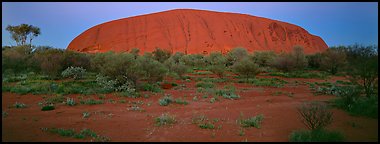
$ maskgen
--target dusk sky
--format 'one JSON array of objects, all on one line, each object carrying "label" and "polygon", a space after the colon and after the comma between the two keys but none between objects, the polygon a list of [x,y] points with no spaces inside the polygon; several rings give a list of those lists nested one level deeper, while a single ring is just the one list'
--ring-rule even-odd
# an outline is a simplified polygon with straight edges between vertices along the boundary
[{"label": "dusk sky", "polygon": [[51,46],[59,48],[66,48],[71,41],[82,32],[96,25],[113,20],[174,9],[196,9],[247,14],[286,22],[297,25],[302,27],[310,33],[321,37],[326,42],[328,46],[349,45],[356,43],[366,45],[378,45],[378,2],[339,2],[335,3],[323,2],[308,2],[304,3],[288,2],[242,2],[238,3],[232,2],[177,2],[173,3],[167,2],[129,2],[119,3],[113,2],[109,3],[103,2],[96,2],[92,3],[86,2],[76,3],[60,2],[2,2],[2,46],[16,44],[10,37],[9,32],[5,30],[7,25],[19,25],[23,23],[34,25],[41,29],[41,35],[33,40],[33,45],[42,45]]}]

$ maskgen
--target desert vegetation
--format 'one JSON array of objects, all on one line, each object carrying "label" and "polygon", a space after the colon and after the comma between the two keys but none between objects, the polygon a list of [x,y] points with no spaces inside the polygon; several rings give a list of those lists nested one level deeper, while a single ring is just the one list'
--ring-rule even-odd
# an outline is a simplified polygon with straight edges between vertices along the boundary
[{"label": "desert vegetation", "polygon": [[[37,111],[59,116],[61,112],[69,108],[81,110],[76,115],[82,121],[89,120],[90,115],[95,120],[110,118],[132,119],[138,117],[138,123],[149,118],[150,122],[144,122],[148,135],[156,135],[156,129],[164,130],[166,125],[178,129],[182,126],[194,130],[188,123],[196,124],[196,130],[209,130],[213,138],[218,138],[218,134],[228,134],[223,132],[225,123],[227,128],[236,128],[239,137],[247,137],[258,131],[262,131],[266,129],[272,118],[277,116],[260,109],[267,101],[268,105],[287,100],[299,103],[302,98],[312,101],[325,96],[330,98],[322,103],[306,103],[296,108],[287,110],[297,111],[299,115],[287,123],[303,123],[308,130],[297,130],[284,136],[290,141],[343,141],[348,140],[342,132],[326,129],[334,123],[335,114],[330,113],[331,109],[341,110],[351,116],[378,119],[378,57],[377,46],[367,46],[357,45],[333,47],[324,52],[306,56],[301,46],[295,46],[292,52],[286,53],[278,53],[263,51],[250,53],[244,48],[236,48],[225,54],[218,52],[213,52],[207,55],[175,53],[158,48],[151,52],[139,56],[139,48],[134,48],[128,52],[81,53],[45,46],[33,46],[31,42],[33,38],[39,35],[38,30],[33,30],[31,34],[30,43],[26,42],[24,37],[17,38],[18,46],[2,46],[2,95],[21,96],[21,100],[6,103],[10,110],[3,110],[3,120],[11,119],[16,112],[21,112],[37,107]],[[84,139],[88,138],[98,141],[108,141],[112,139],[98,135],[90,129],[84,129],[78,133],[71,129],[55,128],[48,128],[47,132],[77,139]],[[225,110],[234,115],[235,109],[244,110],[243,106],[250,108],[257,108],[261,114],[245,111],[250,117],[238,117],[234,116],[218,119],[214,121],[202,115],[187,119],[189,112],[200,111],[207,112],[222,117],[227,113],[219,109]],[[95,109],[100,107],[106,107],[105,111],[118,111],[117,117],[112,117],[112,112],[103,117],[88,112],[87,108]],[[24,97],[40,97],[38,105],[27,101]],[[258,104],[260,100],[260,96],[265,97],[262,103]],[[142,112],[133,115],[129,115],[133,111]],[[139,131],[139,135],[145,135],[145,131]],[[48,113],[55,110],[58,114]],[[117,110],[111,107],[122,107]],[[61,113],[66,116],[67,111]],[[248,127],[258,128],[252,130]]]}]

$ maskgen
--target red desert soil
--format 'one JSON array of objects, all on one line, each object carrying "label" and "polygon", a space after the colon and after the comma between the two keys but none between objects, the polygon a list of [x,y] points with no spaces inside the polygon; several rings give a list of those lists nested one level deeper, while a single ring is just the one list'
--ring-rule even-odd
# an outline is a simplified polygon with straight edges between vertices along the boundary
[{"label": "red desert soil", "polygon": [[133,48],[140,48],[140,54],[154,51],[157,47],[168,50],[173,53],[180,52],[187,54],[202,53],[206,54],[215,51],[225,53],[236,47],[245,47],[249,52],[266,50],[264,51],[272,50],[278,53],[282,51],[286,52],[290,52],[294,46],[299,45],[304,47],[304,52],[308,54],[325,51],[329,46],[319,37],[311,34],[301,27],[288,23],[260,17],[243,14],[186,9],[176,9],[167,11],[137,16],[110,21],[95,26],[85,31],[76,37],[68,46],[68,50],[91,53],[111,51],[119,52],[131,50]]},{"label": "red desert soil", "polygon": [[[149,94],[151,98],[125,98],[107,94],[105,104],[93,105],[77,105],[72,107],[61,104],[57,105],[54,111],[41,111],[37,103],[43,100],[42,95],[21,95],[9,93],[2,93],[2,110],[7,112],[8,116],[2,119],[2,141],[91,141],[87,139],[84,140],[64,137],[42,131],[41,128],[74,128],[77,132],[84,128],[88,128],[103,136],[107,136],[113,141],[288,141],[289,136],[292,131],[306,128],[302,123],[296,109],[299,104],[306,101],[326,101],[336,97],[326,95],[314,96],[309,89],[305,82],[325,81],[320,79],[280,78],[289,82],[283,88],[265,87],[259,87],[248,84],[232,83],[236,88],[241,98],[236,100],[230,100],[219,97],[220,101],[210,103],[211,96],[202,99],[203,94],[196,93],[195,80],[188,82],[181,80],[174,80],[178,85],[185,84],[187,88],[180,90],[175,87],[163,90],[175,98],[184,97],[190,104],[182,105],[173,103],[168,106],[159,106],[158,101],[160,94],[155,95],[149,92],[143,92],[143,94]],[[340,131],[346,136],[347,141],[378,141],[378,119],[354,117],[341,110],[333,109],[333,123],[327,128]],[[239,136],[240,127],[236,122],[242,112],[245,118],[263,114],[264,118],[260,129],[254,128],[246,128],[244,136]],[[199,128],[196,124],[192,124],[192,117],[203,114],[211,120],[218,119],[213,130]],[[154,119],[164,113],[175,115],[177,122],[170,126],[155,126]],[[132,104],[128,102],[136,102],[141,100],[144,104],[140,105],[146,112],[131,111],[127,110]],[[21,102],[27,104],[27,108],[22,109],[8,108],[16,102]],[[280,95],[272,95],[275,91],[292,92],[294,96]],[[93,112],[88,119],[82,119],[82,113],[86,111]],[[334,77],[326,81],[332,82],[343,79],[343,77]],[[220,88],[229,83],[218,83],[217,86]],[[78,95],[68,95],[78,101]],[[98,99],[97,95],[84,96],[84,98],[91,97]],[[197,101],[191,101],[195,95],[199,96]],[[108,102],[109,98],[115,100],[115,104]],[[126,99],[127,103],[118,103],[122,99]],[[352,123],[356,123],[356,127],[352,127]],[[297,85],[294,80],[299,81]],[[220,129],[216,128],[221,125]]]}]

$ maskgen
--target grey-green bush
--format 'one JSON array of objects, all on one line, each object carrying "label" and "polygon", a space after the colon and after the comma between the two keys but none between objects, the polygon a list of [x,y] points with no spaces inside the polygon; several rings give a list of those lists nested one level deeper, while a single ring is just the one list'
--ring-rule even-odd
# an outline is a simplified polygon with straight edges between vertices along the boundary
[{"label": "grey-green bush", "polygon": [[82,79],[86,71],[84,68],[80,67],[73,67],[71,66],[69,67],[62,72],[61,75],[66,78],[66,77],[70,77],[76,79],[74,80]]},{"label": "grey-green bush", "polygon": [[260,70],[257,64],[256,64],[251,60],[248,58],[244,58],[244,59],[235,63],[232,67],[234,71],[238,73],[238,74],[243,76],[247,78],[253,78],[258,74],[260,73]]}]

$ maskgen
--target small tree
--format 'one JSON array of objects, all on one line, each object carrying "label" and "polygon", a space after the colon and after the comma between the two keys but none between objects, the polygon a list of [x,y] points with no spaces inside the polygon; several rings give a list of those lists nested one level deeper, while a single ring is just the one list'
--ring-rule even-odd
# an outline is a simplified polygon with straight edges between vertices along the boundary
[{"label": "small tree", "polygon": [[295,68],[295,64],[294,60],[291,55],[282,53],[277,57],[275,58],[272,64],[272,66],[273,66],[278,69],[283,71],[288,72],[294,69]]},{"label": "small tree", "polygon": [[164,63],[167,68],[172,72],[178,73],[177,74],[181,79],[182,77],[182,75],[186,72],[187,72],[188,67],[187,66],[183,64],[184,63],[180,61],[181,57],[185,54],[178,52],[176,53],[168,59]]},{"label": "small tree", "polygon": [[299,113],[302,117],[302,122],[311,130],[323,129],[325,127],[331,123],[333,119],[332,116],[332,112],[328,111],[326,104],[319,102],[311,102],[309,103],[304,103],[299,107],[297,109]]},{"label": "small tree", "polygon": [[349,53],[348,51],[349,56],[348,61],[349,59],[349,69],[348,73],[351,77],[351,81],[356,84],[359,85],[364,88],[367,97],[368,97],[375,93],[377,89],[376,87],[378,76],[378,53],[377,51],[378,47],[376,46],[368,46],[366,47],[364,46],[355,45],[351,47]]},{"label": "small tree", "polygon": [[227,59],[221,54],[223,53],[217,52],[212,52],[207,58],[206,56],[206,60],[210,65],[208,66],[208,70],[209,70],[220,77],[223,77],[226,67],[225,66],[227,62]]},{"label": "small tree", "polygon": [[32,46],[32,42],[33,38],[34,38],[40,35],[40,28],[36,27],[32,25],[24,24],[20,24],[22,25],[14,26],[8,25],[5,29],[11,33],[11,38],[16,41],[16,44],[19,45],[25,45],[28,37],[29,37],[30,46]]},{"label": "small tree", "polygon": [[259,75],[260,71],[258,65],[253,62],[253,61],[248,58],[245,58],[240,61],[234,64],[232,67],[239,75],[244,75],[247,79],[251,77],[254,78],[258,73]]},{"label": "small tree", "polygon": [[255,64],[256,62],[259,66],[263,67],[268,66],[273,63],[274,59],[275,59],[276,55],[273,51],[261,51],[263,52],[258,51],[256,53],[255,51],[253,57]]},{"label": "small tree", "polygon": [[161,63],[153,59],[145,57],[140,57],[136,60],[138,60],[138,65],[141,69],[141,73],[148,81],[152,83],[155,82],[163,80],[163,78],[166,74],[167,70],[165,66]]},{"label": "small tree", "polygon": [[30,49],[26,46],[15,46],[8,49],[4,49],[2,52],[2,70],[3,72],[8,69],[9,70],[13,71],[15,73],[23,72],[24,71],[28,68],[29,52]]},{"label": "small tree", "polygon": [[329,72],[334,75],[346,64],[346,56],[345,52],[340,49],[337,49],[333,47],[322,53],[321,67]]},{"label": "small tree", "polygon": [[227,59],[221,54],[223,53],[217,52],[211,52],[209,56],[205,58],[207,59],[205,60],[209,63],[207,64],[216,65],[225,65],[227,61]]},{"label": "small tree", "polygon": [[316,54],[306,56],[306,58],[308,62],[308,67],[311,68],[315,69],[319,69],[321,65],[322,57],[321,53],[314,53]]},{"label": "small tree", "polygon": [[140,72],[140,68],[136,60],[135,60],[133,55],[129,53],[118,53],[108,52],[106,53],[101,53],[95,54],[95,56],[91,59],[91,63],[92,63],[94,68],[99,71],[102,75],[106,76],[113,80],[117,80],[117,86],[119,86],[124,84],[128,81],[130,81],[136,86],[137,81],[140,76],[139,74]]},{"label": "small tree", "polygon": [[157,48],[151,53],[153,54],[153,58],[158,61],[162,63],[164,63],[169,57],[170,59],[171,53],[170,51],[158,48]]},{"label": "small tree", "polygon": [[247,55],[248,57],[248,53],[246,49],[244,48],[235,48],[233,49],[229,52],[228,52],[226,56],[227,62],[227,66],[231,66],[232,65],[236,62],[246,57]]},{"label": "small tree", "polygon": [[172,66],[172,72],[173,70],[176,74],[177,72],[177,74],[181,79],[184,73],[185,74],[187,71],[188,67],[185,65],[181,63],[179,63]]},{"label": "small tree", "polygon": [[213,65],[209,66],[208,70],[209,68],[209,72],[210,71],[217,75],[219,75],[217,76],[221,78],[223,77],[226,70],[226,67],[224,65],[220,64],[216,65]]},{"label": "small tree", "polygon": [[199,54],[192,54],[190,55],[185,55],[180,58],[179,61],[188,66],[197,67],[205,67],[206,65],[206,59],[203,55]]},{"label": "small tree", "polygon": [[133,54],[135,59],[137,59],[137,58],[139,55],[140,49],[136,48],[134,48],[130,50],[130,53]]},{"label": "small tree", "polygon": [[35,60],[38,65],[41,71],[42,72],[52,77],[56,77],[59,76],[64,69],[64,51],[65,50],[46,47],[45,48],[36,50],[33,54],[33,58],[32,59],[34,62]]},{"label": "small tree", "polygon": [[292,55],[292,56],[294,60],[295,64],[294,63],[295,67],[295,68],[300,69],[302,69],[306,67],[307,65],[307,60],[305,56],[304,51],[302,46],[296,46],[293,48]]}]

